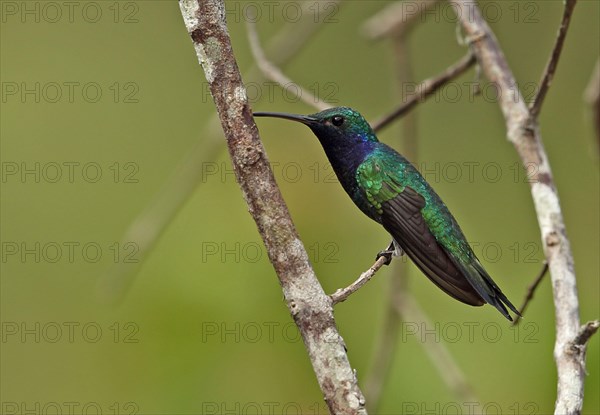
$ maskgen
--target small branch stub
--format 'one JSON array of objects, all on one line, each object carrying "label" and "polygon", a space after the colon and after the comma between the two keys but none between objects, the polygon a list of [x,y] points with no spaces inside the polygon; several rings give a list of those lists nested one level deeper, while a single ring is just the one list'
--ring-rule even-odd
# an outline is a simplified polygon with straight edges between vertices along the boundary
[{"label": "small branch stub", "polygon": [[588,322],[580,328],[580,330],[575,338],[569,345],[571,351],[576,352],[580,352],[585,349],[590,338],[597,332],[600,327],[600,321],[595,320]]}]

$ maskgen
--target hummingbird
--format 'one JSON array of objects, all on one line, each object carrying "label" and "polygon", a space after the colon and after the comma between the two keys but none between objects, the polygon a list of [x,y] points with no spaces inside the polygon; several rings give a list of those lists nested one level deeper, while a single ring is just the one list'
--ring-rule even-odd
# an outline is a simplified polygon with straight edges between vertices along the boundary
[{"label": "hummingbird", "polygon": [[359,112],[349,107],[335,107],[310,115],[269,112],[254,112],[255,117],[275,117],[299,122],[309,127],[319,140],[340,183],[357,207],[370,218],[380,224],[392,237],[392,241],[387,249],[380,252],[377,257],[384,256],[388,265],[393,257],[406,253],[419,269],[439,288],[455,299],[472,306],[481,306],[486,303],[491,304],[510,321],[513,321],[506,307],[519,315],[518,311],[488,274],[474,253],[457,222],[445,204],[415,167],[405,158],[391,147],[379,141],[371,126]]}]

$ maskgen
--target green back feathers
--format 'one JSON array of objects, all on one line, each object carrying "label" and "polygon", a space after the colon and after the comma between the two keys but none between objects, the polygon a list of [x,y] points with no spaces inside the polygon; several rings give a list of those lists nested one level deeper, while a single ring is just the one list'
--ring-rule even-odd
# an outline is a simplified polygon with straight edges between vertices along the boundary
[{"label": "green back feathers", "polygon": [[385,154],[377,154],[380,153],[376,151],[367,156],[356,172],[356,178],[360,187],[365,193],[368,201],[378,214],[382,213],[381,204],[395,197],[404,190],[404,186],[401,184],[403,180],[399,171],[401,166],[394,163],[386,163],[387,158]]},{"label": "green back feathers", "polygon": [[467,262],[471,261],[474,255],[459,226],[443,202],[418,171],[404,158],[394,151],[390,152],[385,144],[380,144],[380,147],[367,156],[356,172],[357,183],[364,193],[371,207],[380,215],[382,214],[382,204],[394,198],[408,186],[418,193],[424,200],[424,206],[420,211],[431,232],[439,243],[461,260]]}]

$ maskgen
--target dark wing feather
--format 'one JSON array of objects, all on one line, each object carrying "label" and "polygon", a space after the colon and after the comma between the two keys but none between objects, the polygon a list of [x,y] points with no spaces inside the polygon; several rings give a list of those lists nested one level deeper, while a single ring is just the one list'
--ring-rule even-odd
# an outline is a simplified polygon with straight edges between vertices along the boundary
[{"label": "dark wing feather", "polygon": [[425,206],[425,199],[409,187],[405,187],[398,195],[382,204],[381,222],[385,229],[392,235],[394,239],[427,277],[445,292],[454,298],[469,305],[478,306],[483,305],[485,301],[465,277],[430,231],[421,213],[421,209]]},{"label": "dark wing feather", "polygon": [[[471,251],[468,261],[462,261],[449,253],[444,245],[436,240],[422,214],[422,209],[426,207],[426,201],[418,192],[403,184],[411,180],[425,182],[416,170],[400,155],[390,148],[381,144],[385,151],[367,157],[355,172],[359,191],[364,193],[364,200],[360,197],[353,197],[358,206],[369,216],[383,225],[386,230],[391,233],[397,243],[430,280],[452,297],[467,304],[478,306],[487,302],[497,308],[507,319],[512,320],[505,305],[518,314],[518,312],[487,273]],[[462,241],[464,237],[451,215],[439,199],[440,207],[453,223],[454,236]]]},{"label": "dark wing feather", "polygon": [[465,269],[463,270],[471,275],[475,275],[477,278],[472,278],[474,286],[483,296],[486,301],[500,311],[508,320],[512,321],[512,318],[506,309],[505,305],[517,315],[522,316],[516,308],[508,299],[478,261],[476,259],[469,264]]}]

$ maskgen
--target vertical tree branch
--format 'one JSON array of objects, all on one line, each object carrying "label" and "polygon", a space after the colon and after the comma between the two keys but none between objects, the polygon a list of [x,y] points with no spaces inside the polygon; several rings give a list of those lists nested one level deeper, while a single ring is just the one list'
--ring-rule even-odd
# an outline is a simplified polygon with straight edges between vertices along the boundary
[{"label": "vertical tree branch", "polygon": [[549,265],[552,281],[556,323],[556,335],[554,353],[558,374],[557,398],[555,408],[555,414],[580,414],[583,403],[585,373],[585,347],[580,348],[576,354],[568,348],[580,330],[579,307],[573,258],[566,232],[558,196],[545,150],[543,146],[537,118],[531,114],[519,90],[515,79],[495,36],[483,18],[476,3],[472,0],[449,0],[456,8],[461,24],[471,41],[471,45],[485,74],[498,89],[499,103],[506,122],[508,140],[512,143],[525,166],[534,165],[537,169],[531,182],[531,191],[540,228],[544,252]]},{"label": "vertical tree branch", "polygon": [[300,331],[319,384],[331,414],[366,414],[365,401],[347,357],[343,340],[337,330],[333,316],[332,302],[321,287],[308,260],[308,256],[298,236],[275,180],[255,125],[235,58],[226,25],[223,0],[180,0],[180,6],[185,24],[205,73],[223,128],[234,171],[251,214],[256,223],[280,282],[287,305]]}]

